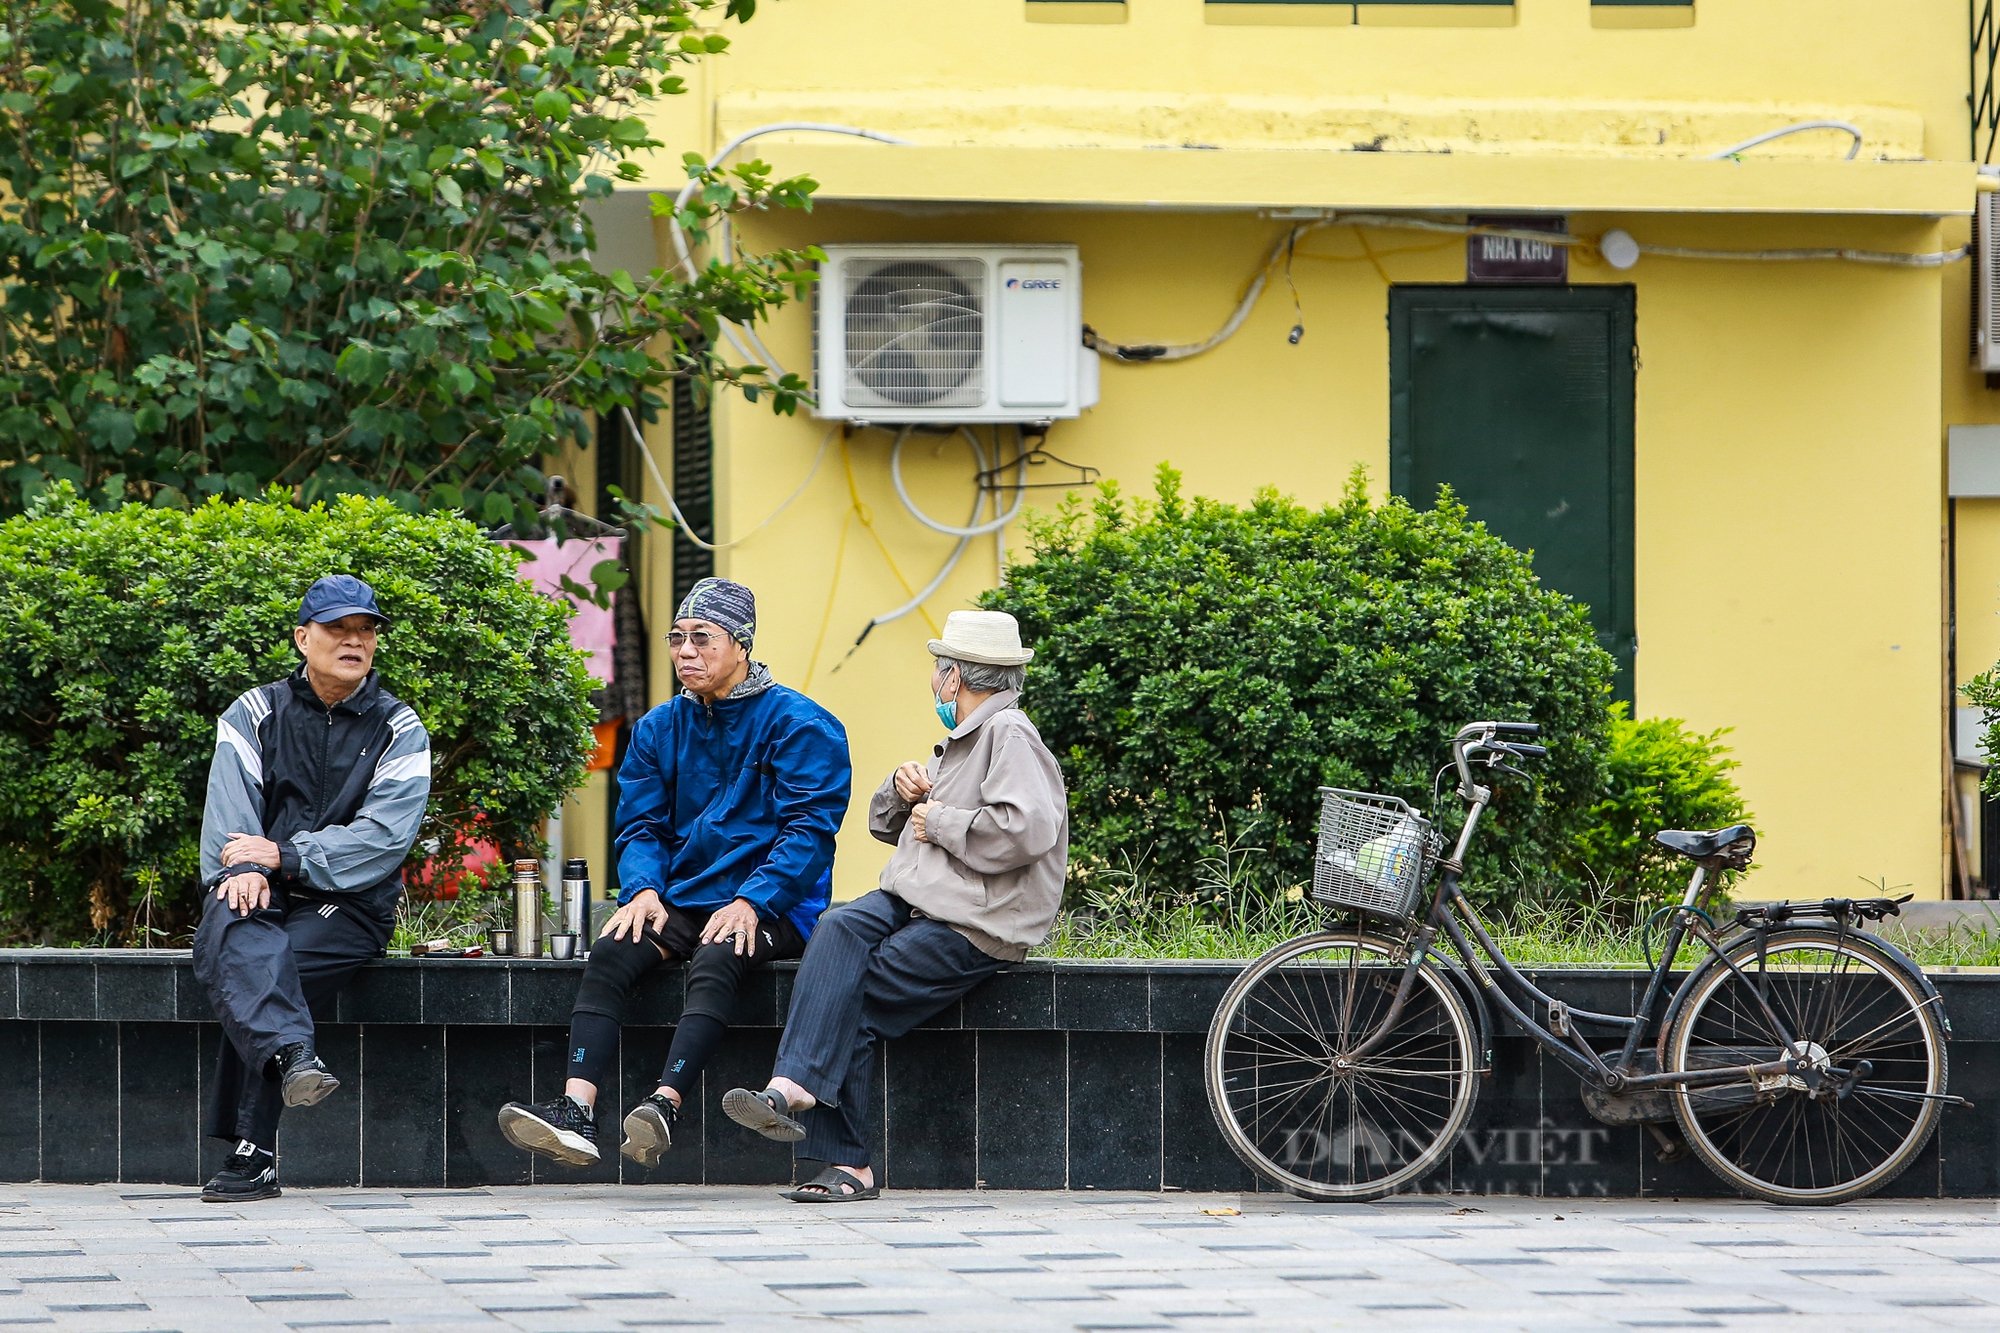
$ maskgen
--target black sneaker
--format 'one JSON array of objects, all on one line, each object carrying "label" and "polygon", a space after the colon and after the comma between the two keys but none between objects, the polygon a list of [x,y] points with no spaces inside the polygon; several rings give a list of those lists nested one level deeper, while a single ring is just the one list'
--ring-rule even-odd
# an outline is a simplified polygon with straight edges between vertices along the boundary
[{"label": "black sneaker", "polygon": [[283,1102],[288,1107],[312,1106],[323,1100],[340,1086],[339,1080],[329,1073],[308,1043],[294,1043],[283,1048],[274,1059],[276,1064],[276,1077],[281,1081]]},{"label": "black sneaker", "polygon": [[538,1104],[508,1103],[499,1110],[498,1121],[502,1134],[517,1147],[576,1166],[590,1166],[600,1161],[593,1111],[566,1094],[551,1101]]},{"label": "black sneaker", "polygon": [[206,1202],[237,1203],[277,1197],[281,1194],[272,1153],[257,1148],[242,1140],[221,1169],[203,1188],[202,1200]]},{"label": "black sneaker", "polygon": [[679,1108],[672,1100],[656,1092],[645,1099],[629,1113],[623,1122],[624,1139],[620,1151],[623,1156],[644,1167],[653,1167],[672,1145],[673,1129],[679,1119]]}]

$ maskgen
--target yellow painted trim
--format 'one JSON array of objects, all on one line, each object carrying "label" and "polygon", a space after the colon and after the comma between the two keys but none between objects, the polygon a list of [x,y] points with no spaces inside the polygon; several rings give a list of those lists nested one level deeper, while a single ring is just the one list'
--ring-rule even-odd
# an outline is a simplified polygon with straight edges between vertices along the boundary
[{"label": "yellow painted trim", "polygon": [[1042,3],[1037,0],[1025,0],[1026,20],[1033,23],[1069,24],[1125,24],[1128,20],[1129,5],[1110,1],[1102,3],[1077,2],[1055,3]]},{"label": "yellow painted trim", "polygon": [[1635,30],[1646,29],[1671,29],[1692,28],[1696,21],[1696,7],[1692,5],[1660,5],[1656,6],[1591,6],[1591,23],[1594,28]]},{"label": "yellow painted trim", "polygon": [[1357,6],[1357,22],[1359,26],[1380,27],[1416,27],[1487,28],[1515,26],[1517,6],[1513,5],[1421,5],[1362,3]]},{"label": "yellow painted trim", "polygon": [[[1976,168],[1965,162],[1882,163],[1753,158],[1735,161],[1282,150],[1217,150],[890,146],[869,144],[785,142],[772,138],[758,150],[780,175],[806,174],[818,182],[820,200],[1051,205],[1181,210],[1295,208],[1433,210],[1516,210],[1686,213],[1969,216],[1976,193]],[[677,189],[685,180],[683,168],[662,156],[637,189]]]},{"label": "yellow painted trim", "polygon": [[1295,4],[1202,4],[1202,15],[1204,24],[1216,26],[1275,26],[1298,27],[1355,26],[1355,6],[1351,4],[1305,5]]}]

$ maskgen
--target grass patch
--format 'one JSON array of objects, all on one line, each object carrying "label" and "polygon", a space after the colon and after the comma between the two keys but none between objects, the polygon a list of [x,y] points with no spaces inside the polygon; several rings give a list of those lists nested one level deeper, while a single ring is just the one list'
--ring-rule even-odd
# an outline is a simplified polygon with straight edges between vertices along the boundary
[{"label": "grass patch", "polygon": [[[1139,893],[1126,884],[1088,895],[1084,906],[1060,914],[1048,941],[1033,953],[1040,958],[1083,960],[1249,960],[1293,938],[1326,928],[1330,919],[1296,886],[1279,893],[1248,892],[1238,885],[1169,901]],[[1621,920],[1609,911],[1566,905],[1528,903],[1517,906],[1502,920],[1486,923],[1506,956],[1518,966],[1647,967],[1657,956],[1663,932]],[[2000,966],[2000,936],[1955,924],[1940,931],[1901,933],[1892,918],[1883,934],[1925,968]],[[1707,951],[1698,942],[1683,944],[1679,966],[1689,968]],[[1717,907],[1715,916],[1726,921],[1728,910]]]}]

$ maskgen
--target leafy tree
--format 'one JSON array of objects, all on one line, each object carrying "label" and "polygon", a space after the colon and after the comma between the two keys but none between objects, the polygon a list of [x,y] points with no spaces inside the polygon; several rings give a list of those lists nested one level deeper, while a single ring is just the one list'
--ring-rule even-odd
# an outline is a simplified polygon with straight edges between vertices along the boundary
[{"label": "leafy tree", "polygon": [[[683,92],[680,70],[727,48],[712,24],[749,19],[752,0],[13,0],[0,10],[0,510],[17,510],[56,479],[71,482],[91,503],[186,506],[210,495],[254,497],[275,481],[306,501],[348,492],[384,495],[403,507],[461,508],[490,522],[513,517],[542,487],[536,461],[568,437],[584,441],[590,413],[627,403],[649,417],[673,376],[732,384],[789,412],[804,384],[724,361],[708,350],[720,320],[751,320],[804,289],[812,253],[785,251],[706,265],[692,282],[674,271],[597,273],[586,258],[595,238],[583,205],[642,175],[638,157],[660,147],[637,112],[649,99]],[[713,173],[690,155],[687,170],[699,184],[679,220],[694,233],[744,209],[808,206],[810,180],[774,180],[761,162]]]},{"label": "leafy tree", "polygon": [[490,838],[507,854],[535,846],[540,818],[580,783],[591,742],[593,679],[568,639],[566,610],[513,576],[517,557],[462,518],[408,515],[384,499],[345,498],[303,510],[279,495],[249,503],[208,502],[190,512],[133,505],[95,512],[62,482],[33,501],[31,512],[0,523],[0,943],[175,939],[192,924],[198,905],[199,828],[217,717],[239,693],[296,668],[292,634],[299,598],[315,577],[341,571],[366,577],[392,620],[375,662],[386,686],[415,709],[432,734],[434,778],[417,859],[434,849],[447,866],[469,841]]},{"label": "leafy tree", "polygon": [[1162,467],[1153,503],[1134,507],[1107,486],[1091,511],[1074,502],[1030,529],[1030,556],[982,604],[1014,613],[1035,647],[1026,704],[1065,769],[1071,795],[1073,864],[1088,875],[1142,861],[1162,892],[1181,892],[1203,880],[1202,862],[1219,847],[1263,846],[1279,884],[1310,881],[1320,785],[1396,794],[1423,808],[1456,728],[1476,718],[1537,720],[1551,755],[1535,765],[1535,782],[1502,779],[1468,885],[1491,894],[1538,867],[1574,867],[1573,848],[1602,784],[1612,660],[1597,646],[1584,608],[1538,584],[1528,558],[1473,521],[1447,490],[1428,512],[1396,499],[1373,505],[1358,471],[1340,503],[1314,511],[1266,490],[1248,508],[1181,496],[1178,473]]}]

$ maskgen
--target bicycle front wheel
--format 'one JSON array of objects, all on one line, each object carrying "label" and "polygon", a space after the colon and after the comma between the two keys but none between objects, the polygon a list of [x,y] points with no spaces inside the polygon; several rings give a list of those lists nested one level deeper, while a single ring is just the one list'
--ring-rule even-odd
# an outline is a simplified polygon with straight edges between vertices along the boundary
[{"label": "bicycle front wheel", "polygon": [[1324,1201],[1372,1199],[1403,1189],[1433,1170],[1447,1155],[1471,1114],[1477,1091],[1476,1032],[1467,1005],[1450,979],[1428,962],[1420,967],[1401,1013],[1389,1012],[1410,957],[1404,944],[1357,932],[1335,931],[1290,940],[1252,963],[1225,994],[1209,1030],[1204,1074],[1212,1112],[1230,1149],[1263,1179],[1302,1197]]},{"label": "bicycle front wheel", "polygon": [[1901,959],[1864,935],[1795,928],[1737,942],[1723,955],[1734,968],[1712,959],[1687,982],[1663,1041],[1661,1068],[1669,1072],[1721,1068],[1785,1059],[1791,1047],[1826,1075],[1815,1088],[1798,1075],[1674,1090],[1675,1114],[1692,1150],[1722,1179],[1746,1194],[1783,1204],[1829,1205],[1860,1198],[1881,1188],[1906,1169],[1935,1131],[1946,1083],[1945,1037],[1937,999]]}]

